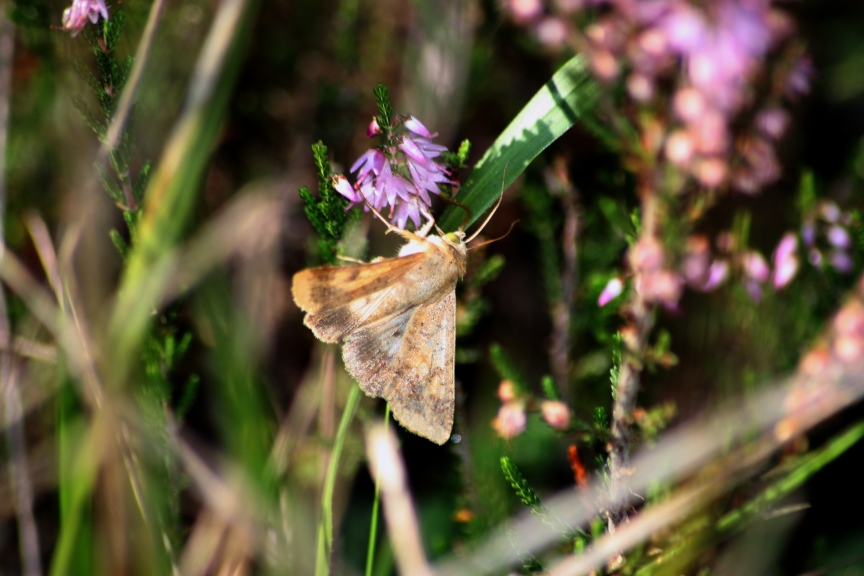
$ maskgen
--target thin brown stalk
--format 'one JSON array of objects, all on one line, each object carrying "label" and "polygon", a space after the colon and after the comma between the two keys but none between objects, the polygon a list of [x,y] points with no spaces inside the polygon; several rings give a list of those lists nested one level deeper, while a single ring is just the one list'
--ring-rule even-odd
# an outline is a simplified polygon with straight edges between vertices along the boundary
[{"label": "thin brown stalk", "polygon": [[561,240],[563,259],[560,284],[561,290],[560,301],[553,303],[551,316],[553,327],[550,350],[550,363],[553,377],[566,398],[568,388],[567,383],[569,379],[572,350],[570,334],[575,291],[578,284],[578,266],[577,268],[579,214],[576,199],[577,193],[567,175],[565,158],[557,158],[554,172],[550,171],[547,178],[550,189],[556,192],[564,213],[564,223]]},{"label": "thin brown stalk", "polygon": [[[614,531],[615,527],[627,517],[625,506],[627,491],[627,478],[632,472],[630,467],[631,421],[632,413],[636,406],[643,366],[643,358],[649,337],[654,325],[653,309],[637,290],[633,290],[631,302],[628,309],[632,340],[627,339],[615,388],[615,396],[613,404],[609,458],[609,470],[610,482],[609,491],[608,526],[610,531]],[[642,193],[642,225],[640,241],[650,241],[655,237],[656,231],[657,195],[651,190]]]}]

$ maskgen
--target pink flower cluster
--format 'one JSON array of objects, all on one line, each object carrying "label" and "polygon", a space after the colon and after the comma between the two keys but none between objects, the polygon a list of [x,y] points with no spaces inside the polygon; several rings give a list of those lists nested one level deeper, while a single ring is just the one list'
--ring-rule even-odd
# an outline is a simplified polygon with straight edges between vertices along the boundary
[{"label": "pink flower cluster", "polygon": [[[685,285],[695,290],[709,292],[721,286],[733,273],[738,275],[751,299],[757,301],[761,298],[764,285],[770,281],[775,290],[781,290],[793,280],[800,268],[799,250],[804,249],[810,264],[819,269],[829,266],[840,273],[850,273],[853,267],[851,252],[852,240],[848,228],[851,223],[849,215],[843,212],[833,201],[821,201],[811,213],[806,216],[799,235],[794,232],[784,234],[774,251],[771,264],[757,250],[740,248],[740,242],[729,233],[722,233],[717,236],[713,248],[709,239],[702,235],[693,235],[688,238],[684,253],[677,268],[669,268],[663,247],[655,239],[641,240],[630,249],[628,256],[633,276],[633,287],[648,303],[658,303],[670,308],[675,308]],[[624,292],[623,278],[615,277],[607,283],[598,299],[598,306],[604,306]]]},{"label": "pink flower cluster", "polygon": [[[527,424],[526,405],[528,399],[519,396],[513,383],[508,380],[504,380],[499,384],[498,395],[502,403],[497,415],[492,424],[499,437],[509,440],[524,432]],[[564,402],[557,400],[543,400],[540,405],[540,411],[547,424],[556,430],[565,431],[571,427],[571,413],[569,407]]]},{"label": "pink flower cluster", "polygon": [[807,253],[808,260],[813,266],[820,268],[827,265],[842,273],[847,273],[852,270],[853,262],[850,253],[852,246],[852,240],[848,228],[851,223],[849,214],[842,212],[838,206],[833,201],[821,201],[812,213],[807,216],[801,228],[801,237],[803,245]]},{"label": "pink flower cluster", "polygon": [[[368,211],[370,205],[381,213],[389,205],[388,216],[397,227],[404,229],[410,219],[418,229],[421,224],[421,214],[428,217],[431,204],[430,194],[440,194],[439,185],[459,186],[450,179],[450,172],[436,160],[446,148],[431,141],[438,133],[432,133],[418,120],[412,116],[400,116],[394,122],[394,128],[401,124],[412,134],[396,134],[394,130],[387,138],[387,142],[382,147],[369,149],[351,166],[350,173],[356,173],[356,182],[352,186],[344,176],[339,175],[334,178],[334,188],[351,201],[350,207],[362,205]],[[367,138],[383,134],[374,119],[367,130]]]},{"label": "pink flower cluster", "polygon": [[[624,74],[627,90],[633,100],[649,107],[660,103],[659,84],[673,79],[675,87],[668,104],[673,120],[666,134],[663,151],[667,160],[692,176],[704,186],[714,188],[730,183],[740,191],[753,193],[777,179],[781,171],[773,148],[788,126],[789,116],[780,106],[781,99],[796,96],[807,89],[808,63],[799,57],[779,70],[765,98],[758,102],[755,86],[770,51],[792,35],[793,25],[787,16],[771,7],[771,0],[722,0],[699,4],[678,0],[657,0],[641,2],[624,0],[610,3],[613,8],[585,31],[595,75],[609,82]],[[752,112],[753,122],[734,135],[730,125],[745,108]]]},{"label": "pink flower cluster", "polygon": [[73,0],[72,6],[64,10],[62,20],[62,29],[73,32],[73,36],[78,34],[86,25],[88,20],[95,25],[101,15],[103,20],[109,20],[109,15],[108,10],[104,0]]},{"label": "pink flower cluster", "polygon": [[[663,124],[660,138],[647,139],[660,145],[664,158],[707,188],[716,188],[730,184],[741,192],[754,193],[777,179],[781,171],[774,147],[790,125],[788,113],[782,108],[784,100],[793,99],[809,89],[810,64],[793,41],[794,25],[788,16],[771,6],[771,0],[715,0],[709,3],[695,0],[555,0],[547,11],[542,0],[508,0],[507,7],[516,24],[533,26],[538,39],[568,38],[586,54],[596,77],[603,82],[622,81],[631,99]],[[579,36],[568,23],[575,15],[594,6],[600,14]],[[558,27],[549,23],[553,18],[560,21]],[[760,82],[760,77],[768,77],[770,82]]]}]

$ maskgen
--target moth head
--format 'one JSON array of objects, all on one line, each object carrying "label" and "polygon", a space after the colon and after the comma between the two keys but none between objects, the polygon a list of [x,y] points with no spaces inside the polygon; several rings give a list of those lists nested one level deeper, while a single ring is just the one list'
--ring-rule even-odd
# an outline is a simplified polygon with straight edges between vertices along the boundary
[{"label": "moth head", "polygon": [[460,275],[464,275],[466,271],[466,264],[467,246],[464,239],[466,234],[460,230],[458,231],[444,234],[441,236],[431,238],[430,241],[434,241],[440,238],[436,244],[442,245],[448,249],[452,255],[453,260],[460,269]]},{"label": "moth head", "polygon": [[461,230],[444,234],[444,238],[448,243],[453,245],[457,245],[465,243],[465,233]]}]

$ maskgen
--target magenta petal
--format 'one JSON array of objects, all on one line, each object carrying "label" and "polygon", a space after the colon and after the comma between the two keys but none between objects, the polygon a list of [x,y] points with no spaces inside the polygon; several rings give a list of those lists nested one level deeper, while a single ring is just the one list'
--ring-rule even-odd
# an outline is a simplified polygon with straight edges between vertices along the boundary
[{"label": "magenta petal", "polygon": [[825,221],[833,224],[838,222],[841,216],[841,212],[837,204],[831,201],[825,201],[819,205],[819,214]]},{"label": "magenta petal", "polygon": [[382,131],[377,122],[377,118],[374,117],[367,128],[366,135],[367,138],[371,138],[376,136],[382,134]]},{"label": "magenta petal", "polygon": [[358,180],[362,180],[366,175],[370,171],[379,176],[387,163],[387,158],[381,151],[373,148],[367,151],[358,158],[348,172],[355,173],[359,168]]},{"label": "magenta petal", "polygon": [[787,232],[780,241],[774,255],[774,259],[775,267],[777,267],[779,263],[787,259],[795,254],[797,250],[797,238],[793,232]]},{"label": "magenta petal", "polygon": [[358,198],[354,189],[346,178],[341,175],[333,176],[333,188],[342,195],[352,202],[357,202]]},{"label": "magenta petal", "polygon": [[836,248],[843,249],[848,249],[851,245],[851,239],[847,230],[843,227],[838,225],[833,225],[827,232],[827,238],[829,243]]},{"label": "magenta petal", "polygon": [[729,272],[729,264],[724,260],[715,260],[710,266],[707,280],[705,282],[701,287],[701,289],[707,292],[713,290],[722,284],[728,276]]},{"label": "magenta petal", "polygon": [[407,129],[416,134],[423,137],[430,138],[434,137],[425,126],[419,120],[412,116],[407,116],[404,120],[404,124]]},{"label": "magenta petal", "polygon": [[775,288],[779,290],[787,285],[794,277],[797,272],[799,265],[798,257],[793,254],[791,254],[782,260],[778,261],[775,265],[773,284]]},{"label": "magenta petal", "polygon": [[624,286],[621,278],[615,277],[607,283],[598,299],[598,306],[601,308],[619,296],[623,291]]},{"label": "magenta petal", "polygon": [[409,137],[405,136],[401,140],[399,147],[409,158],[421,164],[427,163],[428,159],[414,141]]},{"label": "magenta petal", "polygon": [[832,267],[836,270],[842,273],[849,273],[852,269],[854,265],[852,259],[849,254],[842,250],[835,250],[830,253],[829,258]]},{"label": "magenta petal", "polygon": [[759,252],[753,251],[747,251],[743,256],[743,264],[745,272],[749,277],[761,283],[766,281],[770,275],[770,269],[764,258]]}]

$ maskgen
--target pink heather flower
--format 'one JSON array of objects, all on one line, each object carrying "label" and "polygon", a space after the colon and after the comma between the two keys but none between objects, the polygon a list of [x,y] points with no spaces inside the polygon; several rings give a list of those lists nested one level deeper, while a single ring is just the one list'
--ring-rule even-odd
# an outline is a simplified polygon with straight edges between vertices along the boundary
[{"label": "pink heather flower", "polygon": [[692,138],[688,132],[683,130],[678,130],[671,134],[667,139],[665,146],[665,154],[668,160],[679,166],[684,166],[688,165],[694,154],[694,143]]},{"label": "pink heather flower", "polygon": [[723,260],[714,260],[709,269],[708,277],[704,284],[700,287],[705,292],[713,290],[722,284],[727,278],[729,274],[729,265],[727,261]]},{"label": "pink heather flower", "polygon": [[760,283],[767,281],[770,275],[770,269],[764,258],[759,252],[753,251],[748,251],[741,255],[743,268],[746,275],[756,281]]},{"label": "pink heather flower", "polygon": [[727,164],[723,159],[715,157],[701,158],[692,171],[701,184],[709,188],[714,188],[722,184],[727,175]]},{"label": "pink heather flower", "polygon": [[507,7],[512,16],[515,21],[520,22],[532,21],[538,18],[543,13],[544,7],[542,0],[508,0]]},{"label": "pink heather flower", "polygon": [[91,23],[95,24],[101,15],[103,20],[109,20],[109,15],[108,10],[104,0],[73,0],[72,6],[64,10],[62,20],[62,29],[73,32],[73,36],[78,34],[86,25],[88,18]]},{"label": "pink heather flower", "polygon": [[657,302],[669,307],[674,307],[680,298],[683,286],[682,279],[676,274],[667,270],[663,270],[658,272],[638,275],[634,284],[635,289],[649,302]]},{"label": "pink heather flower", "polygon": [[799,264],[797,256],[797,238],[793,233],[789,232],[780,241],[774,255],[774,273],[773,284],[776,289],[781,289],[790,282],[797,272]]},{"label": "pink heather flower", "polygon": [[819,206],[819,214],[825,222],[834,223],[839,222],[842,213],[837,204],[831,201],[822,201]]},{"label": "pink heather flower", "polygon": [[622,280],[616,276],[607,283],[598,299],[598,306],[601,308],[619,296],[623,291],[624,286]]},{"label": "pink heather flower", "polygon": [[707,274],[711,258],[709,239],[702,235],[692,235],[687,238],[686,251],[682,262],[680,268],[682,275],[688,282],[698,284],[702,282]]},{"label": "pink heather flower", "polygon": [[639,49],[646,55],[655,58],[661,58],[667,55],[669,44],[667,36],[660,30],[656,28],[650,28],[640,34],[637,40]]},{"label": "pink heather flower", "polygon": [[508,440],[513,438],[522,433],[525,429],[527,420],[524,408],[521,402],[515,401],[511,401],[502,405],[496,417],[493,421],[493,427],[501,438]]},{"label": "pink heather flower", "polygon": [[725,282],[729,274],[729,264],[726,260],[716,259],[712,261],[707,238],[703,236],[692,236],[688,241],[688,251],[681,265],[681,274],[689,285],[698,290],[708,292],[713,290]]},{"label": "pink heather flower", "polygon": [[502,380],[499,385],[497,394],[502,403],[507,403],[513,401],[516,397],[516,388],[512,381],[508,380]]},{"label": "pink heather flower", "polygon": [[834,225],[829,228],[826,234],[828,242],[835,248],[844,249],[848,249],[851,245],[851,240],[848,231],[843,227],[839,225]]},{"label": "pink heather flower", "polygon": [[564,19],[554,16],[550,16],[542,19],[536,26],[534,32],[539,43],[547,48],[554,49],[559,49],[566,43],[569,33],[569,28],[567,23]]},{"label": "pink heather flower", "polygon": [[829,261],[832,267],[839,272],[844,273],[850,273],[854,265],[851,257],[845,251],[839,250],[832,250],[829,255]]},{"label": "pink heather flower", "polygon": [[639,102],[645,102],[650,100],[654,95],[654,84],[652,78],[645,74],[638,72],[631,73],[627,80],[627,86],[628,92],[633,100]]},{"label": "pink heather flower", "polygon": [[353,203],[353,202],[362,201],[362,198],[358,198],[358,196],[354,189],[348,181],[343,175],[338,175],[333,177],[333,186],[335,190],[344,196]]},{"label": "pink heather flower", "polygon": [[372,120],[367,128],[366,135],[367,138],[371,138],[382,134],[383,132],[377,122],[377,118],[373,117]]},{"label": "pink heather flower", "polygon": [[802,241],[806,247],[810,247],[814,246],[816,238],[816,223],[811,219],[807,219],[802,225],[800,230]]},{"label": "pink heather flower", "polygon": [[[419,229],[422,215],[426,215],[431,204],[430,194],[439,194],[439,184],[457,186],[449,177],[449,171],[435,160],[446,148],[431,141],[438,133],[432,133],[418,120],[412,116],[401,116],[396,120],[416,136],[402,135],[391,135],[385,147],[370,149],[360,156],[350,169],[350,173],[356,173],[356,182],[351,188],[343,177],[334,179],[334,188],[351,201],[351,206],[363,205],[366,211],[370,206],[382,213],[386,205],[390,207],[388,216],[395,226],[404,229],[409,220]],[[374,118],[367,131],[368,137],[382,132]]]},{"label": "pink heather flower", "polygon": [[673,107],[677,115],[686,122],[695,122],[699,120],[706,108],[705,100],[701,92],[691,87],[678,89],[673,98]]},{"label": "pink heather flower", "polygon": [[814,74],[812,63],[808,57],[800,57],[796,62],[786,80],[785,91],[786,95],[793,99],[809,92],[810,86],[810,81]]},{"label": "pink heather flower", "polygon": [[413,116],[409,115],[403,118],[403,122],[406,128],[412,132],[424,138],[433,138],[437,136],[437,133],[433,134],[417,119]]},{"label": "pink heather flower", "polygon": [[760,131],[767,136],[776,140],[780,138],[787,130],[790,120],[788,113],[780,108],[774,107],[761,110],[756,116],[755,122]]},{"label": "pink heather flower", "polygon": [[618,62],[614,54],[607,50],[600,49],[596,50],[592,50],[590,54],[589,61],[595,74],[602,80],[610,81],[616,78],[620,69]]},{"label": "pink heather flower", "polygon": [[652,237],[640,239],[636,244],[631,247],[628,253],[628,257],[632,268],[635,272],[650,272],[659,271],[663,267],[665,260],[665,254],[662,246],[659,241]]},{"label": "pink heather flower", "polygon": [[544,420],[552,427],[558,430],[567,430],[570,426],[570,411],[567,405],[560,401],[545,401],[541,404],[541,408]]},{"label": "pink heather flower", "polygon": [[704,40],[708,35],[707,25],[702,15],[690,6],[680,5],[675,8],[664,18],[658,24],[665,34],[671,47],[679,53],[688,53],[701,46]]},{"label": "pink heather flower", "polygon": [[727,147],[729,139],[726,119],[720,112],[710,109],[700,113],[693,123],[688,126],[694,139],[696,148],[700,152],[706,154],[715,154],[724,152]]}]

